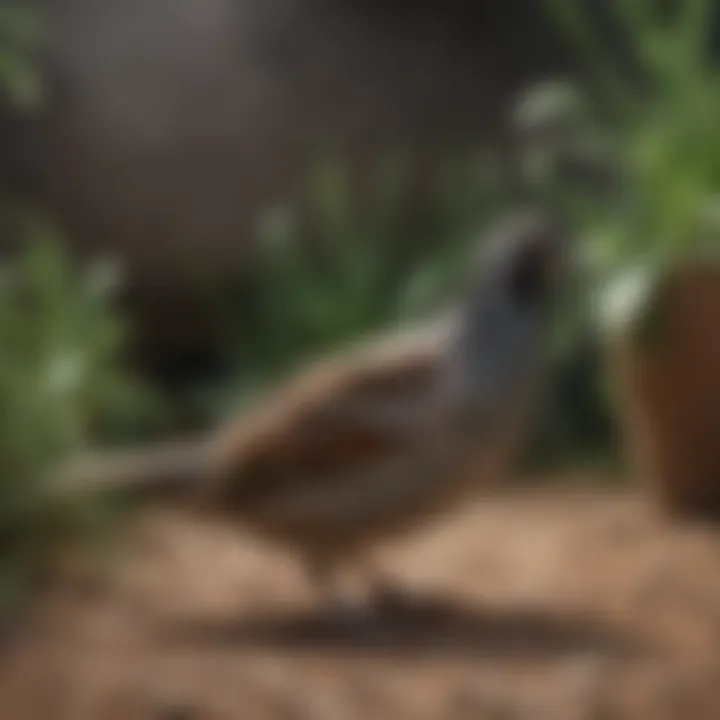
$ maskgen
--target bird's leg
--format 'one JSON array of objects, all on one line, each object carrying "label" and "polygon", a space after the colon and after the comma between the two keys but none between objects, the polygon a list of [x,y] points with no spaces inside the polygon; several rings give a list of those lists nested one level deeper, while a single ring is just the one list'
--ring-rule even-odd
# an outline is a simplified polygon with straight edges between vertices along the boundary
[{"label": "bird's leg", "polygon": [[326,559],[313,558],[308,564],[310,577],[312,582],[321,598],[334,613],[345,617],[357,608],[343,586],[337,567],[334,562]]},{"label": "bird's leg", "polygon": [[308,563],[309,575],[318,592],[326,603],[329,611],[343,627],[353,631],[364,632],[376,617],[376,608],[375,603],[365,601],[355,593],[349,593],[346,587],[342,584],[335,564],[327,560],[321,560],[316,558]]},{"label": "bird's leg", "polygon": [[343,596],[340,590],[335,565],[325,559],[311,558],[306,563],[309,579],[318,593],[329,605],[338,605]]},{"label": "bird's leg", "polygon": [[369,604],[374,612],[378,614],[407,606],[409,598],[406,592],[384,572],[379,569],[377,563],[365,560],[362,566],[369,588]]}]

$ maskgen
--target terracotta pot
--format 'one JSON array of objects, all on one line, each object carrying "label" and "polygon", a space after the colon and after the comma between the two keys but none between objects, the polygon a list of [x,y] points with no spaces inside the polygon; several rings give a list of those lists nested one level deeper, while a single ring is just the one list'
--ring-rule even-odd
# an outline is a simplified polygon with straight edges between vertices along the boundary
[{"label": "terracotta pot", "polygon": [[612,369],[617,389],[625,442],[636,473],[664,510],[673,515],[700,515],[720,518],[720,262],[694,262],[676,268],[667,278],[657,302],[661,303],[656,336],[640,336],[630,328],[615,334],[612,339]]}]

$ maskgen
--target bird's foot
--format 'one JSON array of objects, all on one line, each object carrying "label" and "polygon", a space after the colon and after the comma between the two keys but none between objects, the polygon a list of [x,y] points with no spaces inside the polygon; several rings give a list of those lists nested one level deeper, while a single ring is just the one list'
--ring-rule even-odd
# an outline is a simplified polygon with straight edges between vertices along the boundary
[{"label": "bird's foot", "polygon": [[348,598],[336,599],[331,606],[332,621],[339,632],[353,638],[362,639],[371,636],[385,636],[398,621],[402,621],[404,614],[411,606],[412,600],[400,590],[392,586],[384,585],[372,592],[370,596],[363,599],[356,597],[352,599]]},{"label": "bird's foot", "polygon": [[330,611],[333,623],[343,632],[353,635],[364,635],[378,628],[381,619],[381,615],[374,603],[342,599],[333,602]]},{"label": "bird's foot", "polygon": [[318,589],[328,603],[328,613],[333,624],[345,631],[363,634],[378,629],[388,618],[395,618],[412,605],[412,599],[373,567],[365,576],[364,588],[354,588],[345,586],[339,582],[340,578],[325,564],[310,565]]},{"label": "bird's foot", "polygon": [[376,623],[378,613],[373,603],[368,601],[360,594],[349,592],[333,579],[326,575],[325,581],[320,587],[320,595],[323,599],[323,603],[326,607],[327,615],[330,622],[342,632],[347,632],[351,634],[364,633]]}]

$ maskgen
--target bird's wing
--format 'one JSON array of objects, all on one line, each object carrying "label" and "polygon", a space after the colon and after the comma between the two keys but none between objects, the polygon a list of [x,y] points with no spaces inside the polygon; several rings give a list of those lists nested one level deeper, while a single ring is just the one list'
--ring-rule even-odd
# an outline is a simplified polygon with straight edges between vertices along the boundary
[{"label": "bird's wing", "polygon": [[396,455],[417,436],[418,429],[428,420],[428,410],[437,389],[441,362],[453,325],[450,317],[443,318],[398,334],[381,336],[354,346],[305,370],[227,429],[218,440],[214,460],[215,477],[225,496],[233,496],[240,502],[284,492],[297,483],[327,484],[351,470]]}]

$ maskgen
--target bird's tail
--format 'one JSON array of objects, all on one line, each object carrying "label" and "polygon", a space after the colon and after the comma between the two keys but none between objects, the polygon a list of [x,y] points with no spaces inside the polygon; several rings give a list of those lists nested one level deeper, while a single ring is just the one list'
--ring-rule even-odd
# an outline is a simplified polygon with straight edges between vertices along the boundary
[{"label": "bird's tail", "polygon": [[138,449],[91,453],[69,460],[53,471],[49,484],[50,494],[58,499],[97,494],[116,495],[133,500],[145,501],[181,499],[194,493],[202,482],[207,470],[210,444],[207,439],[201,438],[153,445]]}]

